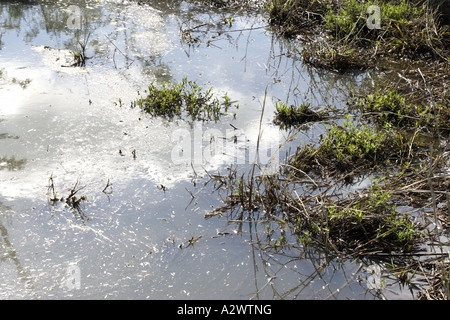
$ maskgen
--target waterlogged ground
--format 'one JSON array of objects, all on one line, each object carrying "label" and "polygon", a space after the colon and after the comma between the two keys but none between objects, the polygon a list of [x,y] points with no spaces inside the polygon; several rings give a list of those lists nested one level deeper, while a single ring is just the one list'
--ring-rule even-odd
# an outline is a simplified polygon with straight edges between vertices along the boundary
[{"label": "waterlogged ground", "polygon": [[[267,30],[264,18],[199,7],[180,1],[152,1],[150,5],[138,5],[133,1],[70,1],[53,1],[29,3],[25,1],[0,2],[0,299],[68,298],[177,299],[376,299],[380,275],[358,261],[337,261],[318,252],[305,252],[300,247],[283,250],[266,246],[269,223],[234,222],[220,216],[205,218],[221,201],[206,173],[226,172],[227,167],[234,166],[246,170],[255,154],[264,97],[267,92],[261,126],[260,158],[264,160],[290,135],[272,124],[275,101],[310,102],[313,107],[343,106],[345,90],[362,87],[367,83],[365,75],[344,77],[307,68],[288,54],[289,44],[280,42]],[[216,122],[193,123],[185,120],[170,121],[150,117],[128,106],[152,82],[179,82],[186,76],[206,88],[211,86],[219,98],[226,94],[240,106]],[[82,188],[76,195],[87,197],[78,210],[70,209],[63,201],[49,202],[51,184],[58,197],[67,197],[74,188]],[[88,60],[84,68],[68,67],[72,62],[71,52],[79,40],[86,44]],[[278,155],[281,159],[295,144],[318,138],[321,129],[314,128],[299,135],[300,141],[285,145]],[[393,287],[383,293],[387,297],[403,298],[411,295]],[[190,44],[182,41],[180,32],[196,26]]]}]

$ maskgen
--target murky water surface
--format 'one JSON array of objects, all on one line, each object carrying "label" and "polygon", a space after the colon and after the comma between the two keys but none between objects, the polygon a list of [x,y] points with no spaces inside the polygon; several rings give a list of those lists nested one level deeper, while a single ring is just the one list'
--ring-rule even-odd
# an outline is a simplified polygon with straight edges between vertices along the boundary
[{"label": "murky water surface", "polygon": [[[268,30],[262,17],[244,15],[197,6],[180,1],[150,1],[148,5],[139,5],[133,1],[1,1],[0,9],[0,299],[36,298],[215,299],[271,299],[376,298],[375,290],[369,290],[358,261],[339,262],[316,253],[307,253],[293,248],[285,251],[267,249],[258,239],[266,237],[266,224],[234,223],[221,216],[206,219],[205,215],[221,203],[205,173],[225,170],[230,164],[245,168],[255,150],[265,92],[267,96],[262,123],[261,151],[281,142],[289,135],[272,124],[274,103],[278,100],[293,102],[310,101],[314,107],[342,104],[345,90],[363,85],[364,77],[345,77],[309,69],[287,54],[289,44],[277,41]],[[226,94],[240,106],[235,115],[226,115],[218,122],[193,123],[185,120],[170,121],[150,117],[128,106],[152,82],[177,82],[186,76],[204,87],[212,86],[218,97]],[[74,188],[87,198],[78,211],[67,207],[63,202],[49,202],[49,187],[52,183],[58,197],[67,197]],[[69,66],[78,41],[86,44],[88,60],[84,68]],[[187,155],[180,156],[179,139],[183,135],[194,141]],[[189,44],[182,41],[180,31],[195,27],[192,35],[196,41]],[[305,139],[316,139],[321,128],[304,133]],[[214,140],[206,141],[208,131],[217,133]],[[220,147],[214,152],[206,152],[210,143]],[[201,148],[196,150],[195,142],[200,136]],[[233,17],[231,26],[221,19]]]}]

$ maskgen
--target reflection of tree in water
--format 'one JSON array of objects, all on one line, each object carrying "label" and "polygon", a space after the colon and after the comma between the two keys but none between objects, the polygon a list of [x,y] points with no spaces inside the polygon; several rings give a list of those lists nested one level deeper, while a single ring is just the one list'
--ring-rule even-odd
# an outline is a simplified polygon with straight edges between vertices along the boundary
[{"label": "reflection of tree in water", "polygon": [[[0,251],[2,254],[0,257],[0,264],[12,262],[16,269],[18,278],[24,284],[27,289],[33,290],[32,280],[31,277],[22,265],[22,264],[13,245],[10,241],[8,231],[5,225],[4,225],[0,219]],[[12,209],[0,202],[0,214],[1,214]]]},{"label": "reflection of tree in water", "polygon": [[[127,7],[120,3],[111,3],[103,4],[96,1],[75,0],[68,2],[64,2],[53,0],[45,1],[14,1],[0,2],[0,51],[5,43],[5,34],[12,31],[27,44],[34,45],[47,45],[55,49],[65,49],[74,50],[79,42],[89,39],[86,45],[87,55],[95,57],[100,64],[104,64],[106,60],[109,64],[112,58],[118,60],[122,53],[127,60],[124,64],[116,65],[120,68],[129,68],[129,60],[133,60],[135,67],[139,62],[139,67],[144,75],[162,76],[164,82],[171,78],[170,68],[161,62],[161,58],[158,52],[147,52],[149,48],[144,48],[140,42],[136,42],[134,35],[142,31],[145,26],[136,25],[128,16]],[[150,11],[156,15],[166,16],[175,11],[180,10],[180,1],[160,1],[151,6],[160,12],[154,10]],[[74,13],[67,9],[73,5],[80,7],[80,28],[69,29],[68,22]],[[36,43],[36,39],[42,38],[41,43]],[[164,32],[151,29],[150,32]],[[116,51],[120,48],[120,54]],[[118,22],[114,26],[113,22]]]},{"label": "reflection of tree in water", "polygon": [[4,170],[5,169],[9,171],[16,170],[23,170],[26,163],[26,159],[16,160],[14,156],[13,156],[9,158],[5,157],[1,157],[0,160],[0,170]]},{"label": "reflection of tree in water", "polygon": [[[170,41],[164,38],[159,39],[157,34],[166,35],[167,31],[163,30],[166,26],[167,19],[172,20],[175,15],[179,20],[179,28],[188,29],[203,24],[202,29],[196,29],[196,36],[209,39],[204,41],[210,43],[218,40],[218,38],[210,39],[210,36],[220,35],[221,39],[227,39],[231,42],[236,40],[227,33],[230,28],[225,24],[221,22],[221,18],[226,18],[229,13],[205,6],[187,5],[181,1],[171,0],[150,1],[142,0],[134,1],[141,6],[134,4],[124,5],[120,3],[97,3],[97,1],[75,0],[68,2],[52,0],[44,1],[9,1],[0,3],[0,51],[5,41],[5,33],[12,29],[29,45],[47,45],[53,48],[74,50],[79,42],[89,38],[87,45],[87,55],[97,59],[92,59],[90,63],[114,63],[113,67],[117,69],[126,69],[132,64],[138,66],[144,76],[150,76],[160,81],[169,82],[172,77],[170,67],[162,61],[165,51],[156,49],[165,41]],[[71,5],[79,6],[80,10],[80,29],[70,29],[67,23],[72,13],[67,10]],[[145,18],[146,22],[161,18],[162,24],[147,26],[144,20],[140,25],[132,15],[137,12],[152,15]],[[138,35],[145,31],[151,38],[153,32],[156,39],[148,39],[143,43]],[[45,32],[44,43],[35,43]]]},{"label": "reflection of tree in water", "polygon": [[[48,45],[56,49],[65,49],[74,50],[79,42],[89,38],[87,45],[88,56],[93,56],[102,60],[96,60],[101,64],[112,59],[116,68],[128,68],[132,59],[134,66],[139,65],[143,75],[155,77],[159,81],[169,82],[172,78],[170,67],[162,62],[162,52],[148,47],[137,39],[136,35],[140,34],[143,30],[158,33],[165,34],[166,19],[172,20],[175,15],[179,20],[179,28],[188,29],[199,25],[203,25],[201,29],[195,29],[197,37],[201,37],[204,43],[210,43],[218,40],[217,35],[222,39],[227,39],[230,43],[236,40],[227,33],[230,28],[222,22],[220,18],[227,18],[229,13],[207,6],[189,5],[177,0],[162,0],[158,1],[136,0],[138,7],[134,3],[126,5],[119,3],[97,3],[97,1],[75,0],[68,2],[63,2],[55,0],[46,0],[42,1],[9,1],[0,3],[0,51],[2,47],[2,37],[9,30],[15,30],[18,34],[27,43],[35,45]],[[129,16],[130,12],[146,12],[148,7],[150,16],[146,18],[149,22],[157,16],[164,22],[156,29],[147,27],[136,22],[133,16]],[[70,18],[71,12],[67,10],[72,5],[78,6],[80,10],[81,29],[69,29],[67,23]],[[51,43],[38,43],[34,41],[41,33],[45,33],[47,38],[51,38]],[[163,38],[154,40],[157,45],[162,41],[169,41]],[[135,6],[133,10],[127,11],[131,6]]]}]

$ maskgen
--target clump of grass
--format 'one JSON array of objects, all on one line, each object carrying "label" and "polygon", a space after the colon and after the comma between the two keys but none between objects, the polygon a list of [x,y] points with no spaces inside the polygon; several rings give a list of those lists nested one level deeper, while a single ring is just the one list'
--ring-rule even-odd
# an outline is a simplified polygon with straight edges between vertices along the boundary
[{"label": "clump of grass", "polygon": [[394,90],[390,90],[386,93],[379,93],[368,95],[360,100],[360,103],[363,107],[364,111],[377,113],[377,116],[381,122],[385,123],[388,122],[393,123],[397,123],[401,121],[406,115],[410,115],[413,108],[412,108],[411,104],[407,105],[404,97]]},{"label": "clump of grass", "polygon": [[359,32],[363,27],[368,16],[364,17],[368,4],[355,0],[349,0],[344,2],[343,8],[333,8],[330,6],[328,7],[328,11],[324,18],[325,18],[325,23],[328,28],[336,38],[341,39],[345,37],[348,37]]},{"label": "clump of grass", "polygon": [[80,40],[77,44],[75,49],[73,51],[72,49],[72,54],[74,61],[72,65],[73,66],[75,66],[82,67],[86,65],[86,58],[87,60],[86,53],[86,46]]},{"label": "clump of grass", "polygon": [[277,102],[275,105],[275,117],[274,122],[282,128],[287,128],[303,124],[309,122],[319,121],[323,118],[320,112],[316,112],[311,109],[309,102],[302,104],[298,106],[294,105],[287,106],[282,102]]},{"label": "clump of grass", "polygon": [[322,144],[322,153],[329,155],[339,161],[346,158],[350,158],[350,160],[373,159],[382,152],[383,147],[388,137],[383,133],[378,133],[366,126],[359,129],[352,120],[351,121],[348,115],[342,126],[337,125],[333,125],[328,132]]},{"label": "clump of grass", "polygon": [[361,128],[357,128],[356,124],[349,118],[348,114],[342,125],[332,125],[325,137],[323,141],[321,151],[323,155],[335,160],[340,163],[344,161],[352,162],[352,163],[364,160],[371,161],[369,162],[376,161],[377,158],[384,158],[386,145],[393,142],[388,134],[383,131],[377,132],[365,125]]},{"label": "clump of grass", "polygon": [[[357,46],[363,48],[375,47],[379,55],[385,55],[400,54],[415,58],[427,55],[433,58],[448,57],[448,39],[450,32],[448,26],[442,26],[437,22],[436,13],[428,10],[424,1],[420,4],[405,0],[394,2],[381,0],[377,1],[367,1],[347,0],[342,2],[340,11],[338,5],[330,6],[324,19],[325,25],[330,35],[343,44],[352,43]],[[376,6],[380,11],[380,18],[379,25],[369,27],[368,21],[373,18],[368,11],[369,6]]]},{"label": "clump of grass", "polygon": [[383,191],[377,181],[372,181],[372,185],[365,196],[352,200],[348,204],[336,202],[331,202],[326,209],[327,221],[325,226],[328,238],[336,248],[343,250],[352,250],[357,249],[360,254],[369,251],[386,252],[397,251],[410,252],[414,247],[418,240],[422,238],[424,234],[419,227],[407,213],[400,213],[395,205],[391,201],[391,195],[389,191]]},{"label": "clump of grass", "polygon": [[15,84],[19,84],[22,88],[22,89],[26,89],[29,84],[30,84],[32,80],[28,78],[24,80],[19,80],[15,78],[12,78],[11,82]]},{"label": "clump of grass", "polygon": [[355,39],[357,37],[372,37],[378,35],[379,32],[377,28],[369,29],[367,23],[369,18],[368,7],[375,5],[380,8],[382,21],[380,21],[380,29],[382,24],[390,24],[397,25],[410,23],[411,21],[420,17],[424,14],[425,6],[417,7],[404,0],[399,3],[394,3],[379,1],[369,1],[347,0],[342,3],[341,11],[338,7],[328,7],[328,11],[325,17],[325,21],[326,25],[332,33],[337,39],[343,39],[347,41]]},{"label": "clump of grass", "polygon": [[375,130],[366,125],[358,128],[355,122],[347,115],[342,125],[336,124],[331,125],[324,136],[321,145],[317,148],[308,145],[298,150],[293,158],[292,165],[305,169],[309,164],[318,163],[328,168],[335,168],[341,171],[353,170],[358,166],[366,166],[370,165],[375,166],[387,159],[394,154],[399,155],[402,151],[402,139],[401,135],[389,126],[385,126],[382,130]]},{"label": "clump of grass", "polygon": [[[306,42],[300,50],[305,62],[316,66],[323,67],[341,72],[348,70],[370,68],[376,65],[376,59],[381,57],[388,58],[394,58],[400,55],[405,58],[420,60],[425,59],[434,63],[438,61],[448,63],[450,54],[450,27],[439,24],[436,12],[429,10],[424,2],[373,0],[319,0],[315,1],[297,0],[268,0],[267,9],[270,24],[282,35],[288,37],[298,36]],[[380,11],[379,25],[374,19],[374,12],[368,11],[370,6],[376,6]]]},{"label": "clump of grass", "polygon": [[295,8],[294,6],[296,2],[291,0],[287,1],[277,0],[272,0],[268,2],[267,9],[270,15],[270,23],[277,23],[283,26],[282,32],[285,36],[289,36],[293,34],[293,30],[295,26],[292,21],[294,16]]},{"label": "clump of grass", "polygon": [[84,41],[79,40],[76,45],[74,50],[72,50],[73,63],[69,66],[76,67],[84,67],[86,64],[86,60],[90,58],[86,56],[86,46],[88,42],[90,36],[90,32],[84,40]]},{"label": "clump of grass", "polygon": [[146,112],[154,116],[160,116],[171,120],[177,117],[182,117],[184,113],[190,116],[193,120],[213,120],[217,121],[221,115],[227,114],[228,110],[232,105],[230,98],[226,94],[221,102],[212,92],[212,88],[205,90],[195,82],[189,81],[185,77],[181,83],[175,84],[164,83],[159,87],[153,83],[148,87],[147,96],[136,100],[131,105],[133,108],[137,106]]},{"label": "clump of grass", "polygon": [[390,124],[403,127],[413,127],[446,128],[450,127],[450,108],[444,105],[437,105],[434,107],[427,105],[414,105],[406,102],[406,98],[396,90],[389,89],[385,92],[377,92],[358,99],[353,107],[359,108],[363,112],[367,112],[373,114],[376,121],[383,125]]},{"label": "clump of grass", "polygon": [[55,188],[55,185],[53,175],[51,175],[49,179],[48,192],[50,204],[54,205],[59,202],[64,202],[69,208],[73,209],[73,211],[77,213],[79,217],[83,220],[87,220],[86,215],[85,217],[81,204],[88,200],[86,195],[82,195],[77,197],[78,192],[84,189],[86,186],[80,187],[78,179],[73,187],[69,189],[70,193],[66,197],[62,196],[61,199]]}]

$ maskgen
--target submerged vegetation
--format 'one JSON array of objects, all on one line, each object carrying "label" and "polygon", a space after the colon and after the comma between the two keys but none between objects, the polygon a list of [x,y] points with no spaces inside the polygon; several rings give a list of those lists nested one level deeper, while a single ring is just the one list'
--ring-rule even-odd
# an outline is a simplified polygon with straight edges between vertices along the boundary
[{"label": "submerged vegetation", "polygon": [[[66,195],[58,193],[57,188],[56,190],[55,180],[52,173],[48,180],[47,192],[49,204],[53,207],[51,208],[54,209],[60,205],[62,205],[66,208],[69,208],[77,219],[84,221],[88,221],[91,219],[84,213],[84,204],[88,202],[88,198],[86,194],[80,195],[80,191],[84,190],[87,186],[80,186],[80,182],[78,179],[75,183],[71,188],[66,188],[66,190],[70,192]],[[103,194],[109,198],[112,193],[112,184],[109,178],[106,184],[102,191]]]}]

